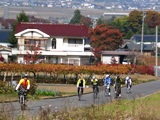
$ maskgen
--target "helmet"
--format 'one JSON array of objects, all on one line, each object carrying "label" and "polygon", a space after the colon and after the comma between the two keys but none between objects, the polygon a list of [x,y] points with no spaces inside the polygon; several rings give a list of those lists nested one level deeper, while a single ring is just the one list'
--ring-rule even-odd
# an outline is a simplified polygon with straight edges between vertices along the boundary
[{"label": "helmet", "polygon": [[127,76],[126,79],[127,81],[129,78],[129,76]]},{"label": "helmet", "polygon": [[95,79],[97,77],[94,76],[91,78]]},{"label": "helmet", "polygon": [[24,77],[28,78],[28,74],[24,74]]},{"label": "helmet", "polygon": [[107,74],[106,77],[109,77],[109,74]]}]

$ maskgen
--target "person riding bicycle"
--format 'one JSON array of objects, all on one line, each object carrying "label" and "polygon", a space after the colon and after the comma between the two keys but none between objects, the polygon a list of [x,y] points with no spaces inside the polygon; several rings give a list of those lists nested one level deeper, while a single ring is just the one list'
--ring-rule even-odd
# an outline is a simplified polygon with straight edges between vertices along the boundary
[{"label": "person riding bicycle", "polygon": [[[18,84],[16,87],[15,91],[19,90],[24,89],[26,93],[25,99],[27,100],[27,93],[30,88],[30,80],[28,78],[28,74],[24,74],[24,78],[20,79],[19,83]],[[20,92],[18,92],[18,99],[20,96]]]},{"label": "person riding bicycle", "polygon": [[98,81],[98,80],[94,75],[91,80],[91,83],[93,87],[93,93],[95,88],[97,89],[97,92],[99,92]]},{"label": "person riding bicycle", "polygon": [[84,78],[82,76],[78,79],[77,84],[77,89],[79,90],[77,90],[79,94],[80,86],[82,89],[82,95],[85,87],[86,82]]},{"label": "person riding bicycle", "polygon": [[119,90],[119,97],[121,97],[121,88],[123,81],[120,77],[119,75],[118,75],[115,80],[114,87],[115,85],[115,94],[117,91],[118,88]]},{"label": "person riding bicycle", "polygon": [[128,76],[126,76],[125,81],[126,86],[128,89],[128,86],[130,91],[132,88],[132,79]]},{"label": "person riding bicycle", "polygon": [[110,88],[107,88],[109,93],[107,94],[110,95],[111,88],[110,90],[111,80],[110,75],[107,74],[104,79],[104,86],[108,87],[107,86]]}]

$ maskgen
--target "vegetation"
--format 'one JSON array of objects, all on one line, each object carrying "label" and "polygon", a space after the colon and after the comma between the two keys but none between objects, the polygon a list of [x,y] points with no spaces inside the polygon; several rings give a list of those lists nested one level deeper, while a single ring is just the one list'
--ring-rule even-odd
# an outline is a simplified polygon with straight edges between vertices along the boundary
[{"label": "vegetation", "polygon": [[89,27],[93,26],[92,25],[92,23],[91,18],[83,16],[82,14],[81,16],[81,11],[77,9],[77,10],[74,11],[74,15],[71,19],[69,23],[70,24],[83,24]]},{"label": "vegetation", "polygon": [[94,47],[93,53],[94,51],[94,56],[98,59],[99,63],[101,61],[100,56],[101,58],[101,51],[110,50],[115,50],[119,48],[119,46],[121,46],[123,42],[122,37],[122,35],[119,30],[114,28],[110,26],[104,25],[106,24],[100,24],[102,25],[97,25],[95,28],[91,29],[90,29],[89,33],[90,43],[92,47],[93,49]]},{"label": "vegetation", "polygon": [[17,38],[15,36],[16,31],[15,30],[16,25],[21,22],[29,22],[29,18],[28,17],[25,13],[23,10],[19,15],[17,15],[16,21],[13,25],[13,30],[10,34],[10,36],[8,40],[15,48],[17,45]]},{"label": "vegetation", "polygon": [[53,97],[61,95],[59,94],[61,93],[57,91],[53,91],[44,89],[37,89],[35,93],[35,95],[36,95],[40,96],[38,95],[43,96],[53,96]]}]

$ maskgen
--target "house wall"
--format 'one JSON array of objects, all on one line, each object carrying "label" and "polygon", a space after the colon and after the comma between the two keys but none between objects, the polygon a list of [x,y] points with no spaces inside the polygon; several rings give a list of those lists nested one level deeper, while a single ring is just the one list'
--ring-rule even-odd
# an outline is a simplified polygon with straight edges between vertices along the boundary
[{"label": "house wall", "polygon": [[[102,63],[105,64],[111,64],[111,61],[113,60],[111,60],[113,56],[102,56],[101,59]],[[117,63],[119,63],[119,56],[114,56],[115,60],[116,58]]]},{"label": "house wall", "polygon": [[[78,65],[89,64],[90,60],[90,56],[93,56],[93,53],[89,51],[89,52],[84,51],[84,38],[80,37],[67,37],[66,35],[65,39],[62,35],[62,37],[51,36],[43,38],[41,35],[42,34],[46,35],[44,34],[46,33],[41,33],[39,34],[35,32],[33,32],[27,31],[26,32],[26,33],[23,31],[19,33],[17,35],[19,47],[17,50],[17,51],[12,52],[12,54],[17,54],[17,62],[20,63],[25,63],[24,59],[22,55],[26,55],[29,50],[25,50],[24,42],[26,39],[31,40],[46,40],[45,49],[40,50],[43,61],[47,63],[53,63],[55,64],[60,63]],[[56,46],[54,49],[52,45],[52,40],[56,41]],[[68,42],[68,39],[70,39],[70,42]],[[74,44],[74,40],[78,40],[75,42]],[[20,33],[22,33],[24,34],[20,34]]]}]

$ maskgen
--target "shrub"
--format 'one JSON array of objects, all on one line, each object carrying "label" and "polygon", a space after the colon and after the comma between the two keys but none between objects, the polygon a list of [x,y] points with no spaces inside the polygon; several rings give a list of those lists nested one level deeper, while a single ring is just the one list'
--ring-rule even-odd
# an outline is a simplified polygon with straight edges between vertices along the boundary
[{"label": "shrub", "polygon": [[38,95],[51,96],[55,96],[59,95],[59,92],[55,91],[47,90],[41,89],[37,89],[39,90],[36,90],[35,94]]}]

